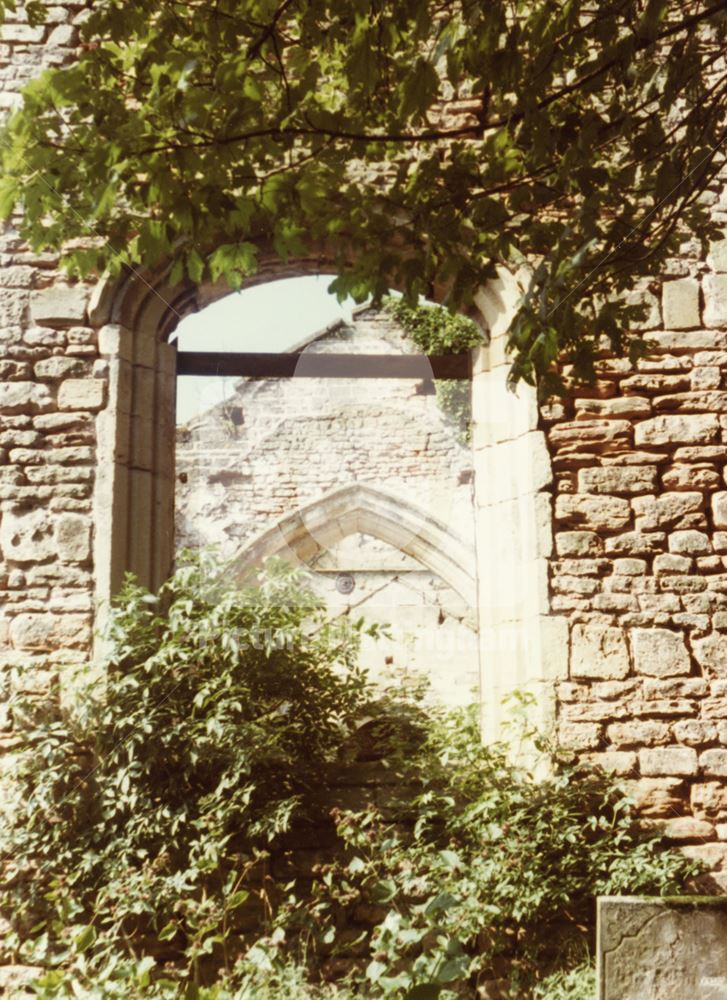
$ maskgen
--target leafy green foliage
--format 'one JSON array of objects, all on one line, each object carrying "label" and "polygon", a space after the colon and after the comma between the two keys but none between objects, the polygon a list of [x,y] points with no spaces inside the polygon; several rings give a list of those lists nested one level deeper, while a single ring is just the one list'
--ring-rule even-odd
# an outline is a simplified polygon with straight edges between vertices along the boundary
[{"label": "leafy green foliage", "polygon": [[585,378],[606,338],[617,352],[644,350],[643,340],[629,327],[637,312],[623,301],[636,276],[651,274],[687,233],[711,234],[700,197],[723,163],[727,75],[721,62],[727,18],[723,4],[703,0],[494,0],[485,4],[412,0],[383,5],[379,0],[221,0],[217,3],[138,0],[96,0],[82,26],[82,50],[73,65],[49,70],[25,89],[24,103],[3,132],[0,205],[7,216],[17,202],[22,208],[21,232],[34,248],[63,248],[72,271],[129,265],[152,271],[171,261],[171,281],[221,276],[234,288],[256,268],[260,253],[287,258],[316,256],[335,271],[334,291],[360,300],[398,286],[412,302],[422,295],[464,307],[498,266],[522,270],[525,294],[511,331],[512,377],[558,387],[553,365],[561,355]]},{"label": "leafy green foliage", "polygon": [[[439,306],[419,304],[412,306],[403,299],[390,297],[386,301],[386,307],[414,343],[423,352],[431,355],[451,353],[458,354],[474,348],[483,342],[483,334],[477,324],[465,316],[454,314]],[[441,409],[457,425],[460,439],[464,444],[470,441],[471,404],[471,387],[465,380],[435,380],[435,393]]]},{"label": "leafy green foliage", "polygon": [[[93,676],[72,707],[45,721],[26,697],[18,696],[13,708],[24,738],[13,827],[6,849],[12,859],[3,895],[4,910],[14,915],[17,950],[35,962],[62,955],[83,970],[93,956],[115,962],[116,973],[149,978],[149,961],[140,970],[136,939],[156,935],[188,974],[198,978],[200,965],[213,953],[225,964],[237,913],[256,888],[257,916],[264,918],[266,882],[260,883],[271,844],[311,808],[308,793],[319,788],[365,701],[368,690],[356,662],[359,628],[328,622],[318,600],[294,573],[281,567],[271,571],[259,586],[242,591],[225,585],[204,558],[188,563],[154,596],[130,583],[120,598],[112,624],[113,653],[103,685]],[[50,970],[49,986],[64,977]]]},{"label": "leafy green foliage", "polygon": [[582,958],[592,944],[594,896],[604,894],[670,894],[699,868],[677,853],[664,853],[659,837],[643,833],[625,795],[609,776],[581,768],[536,737],[551,766],[550,776],[536,783],[509,760],[503,748],[482,747],[474,714],[421,722],[423,739],[418,748],[410,740],[400,759],[403,795],[394,806],[339,816],[339,832],[349,849],[345,860],[327,868],[313,902],[299,905],[308,918],[314,912],[323,936],[333,939],[355,912],[378,907],[379,915],[352,981],[368,997],[475,996],[475,985],[483,979],[507,979],[511,997],[581,997],[590,979]]},{"label": "leafy green foliage", "polygon": [[[2,893],[3,910],[14,915],[13,958],[46,967],[33,989],[40,998],[86,996],[257,1000],[278,997],[350,1000],[355,996],[445,1000],[476,995],[478,982],[495,977],[519,999],[583,1000],[591,980],[587,963],[596,893],[674,893],[697,865],[662,848],[657,834],[641,832],[629,802],[612,778],[585,770],[531,733],[525,734],[549,764],[550,774],[538,782],[509,759],[503,747],[482,747],[473,713],[440,713],[400,694],[373,698],[355,664],[360,629],[331,624],[300,576],[274,566],[257,588],[231,589],[204,558],[185,565],[156,597],[129,583],[115,611],[108,675],[92,679],[73,705],[47,718],[29,696],[17,696],[12,708],[22,743],[18,799]],[[271,862],[294,822],[322,823],[330,775],[345,766],[354,728],[364,714],[374,727],[376,756],[389,778],[362,811],[334,811],[338,840],[312,880],[288,881]],[[337,967],[338,982],[325,981]]]},{"label": "leafy green foliage", "polygon": [[559,970],[546,978],[535,990],[535,1000],[594,1000],[597,986],[594,966],[586,962],[567,971]]},{"label": "leafy green foliage", "polygon": [[405,299],[391,297],[386,300],[386,308],[413,342],[422,352],[433,355],[450,353],[457,354],[462,353],[483,343],[483,333],[474,321],[464,316],[451,313],[439,306],[430,304],[420,304],[412,307]]}]

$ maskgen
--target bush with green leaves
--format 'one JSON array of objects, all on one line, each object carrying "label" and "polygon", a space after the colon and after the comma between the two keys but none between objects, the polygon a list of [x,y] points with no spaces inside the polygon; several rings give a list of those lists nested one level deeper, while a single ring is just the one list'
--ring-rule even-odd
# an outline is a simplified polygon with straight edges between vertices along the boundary
[{"label": "bush with green leaves", "polygon": [[[422,304],[411,306],[403,298],[390,298],[386,299],[386,307],[415,345],[426,354],[462,353],[483,343],[483,333],[474,321],[460,314],[454,314],[441,306]],[[469,442],[471,413],[470,384],[468,380],[438,379],[435,383],[435,392],[438,403],[443,412],[457,426],[460,439],[463,443]]]},{"label": "bush with green leaves", "polygon": [[294,572],[278,566],[258,586],[241,590],[229,585],[205,560],[188,562],[155,596],[129,582],[115,608],[110,635],[113,646],[104,681],[94,677],[70,708],[43,719],[27,698],[17,697],[12,707],[25,747],[20,759],[15,821],[6,850],[4,909],[14,914],[16,953],[32,963],[58,954],[110,950],[137,960],[148,937],[158,936],[188,975],[198,979],[200,964],[212,954],[226,964],[236,909],[247,901],[250,881],[258,872],[272,843],[307,809],[311,789],[320,787],[322,770],[335,759],[368,695],[357,661],[359,628],[327,620],[320,602]]},{"label": "bush with green leaves", "polygon": [[346,858],[327,867],[313,895],[282,914],[281,928],[297,913],[302,926],[316,925],[318,938],[347,954],[351,941],[335,942],[361,911],[377,912],[377,923],[366,935],[350,981],[367,997],[448,998],[475,996],[477,983],[494,978],[512,998],[580,998],[588,987],[590,973],[583,963],[592,949],[595,896],[603,894],[672,894],[682,888],[699,867],[676,852],[665,851],[659,835],[644,832],[621,786],[611,776],[588,769],[533,733],[528,735],[549,766],[550,774],[538,781],[510,760],[504,747],[482,746],[474,712],[422,718],[419,742],[409,740],[398,762],[402,794],[386,808],[339,816],[339,834],[348,847]]},{"label": "bush with green leaves", "polygon": [[[517,1000],[582,1000],[590,994],[594,897],[601,893],[671,894],[680,890],[697,866],[663,847],[657,834],[641,830],[629,801],[613,778],[584,768],[542,740],[535,740],[549,771],[537,781],[501,747],[482,746],[473,712],[441,712],[402,695],[374,695],[357,664],[361,626],[332,622],[299,574],[274,567],[257,586],[239,589],[203,559],[183,566],[156,597],[129,583],[113,614],[109,666],[67,705],[48,718],[31,699],[17,696],[12,707],[21,748],[16,816],[6,846],[2,906],[15,925],[6,959],[44,967],[33,994],[42,997],[128,997],[256,1000],[281,997],[344,1000],[359,996],[418,1000],[475,997],[483,980],[494,979]],[[284,877],[269,863],[299,823],[321,824],[330,810],[334,775],[351,763],[352,735],[364,717],[375,733],[373,766],[388,776],[363,809],[333,809],[337,840],[311,879]]]}]

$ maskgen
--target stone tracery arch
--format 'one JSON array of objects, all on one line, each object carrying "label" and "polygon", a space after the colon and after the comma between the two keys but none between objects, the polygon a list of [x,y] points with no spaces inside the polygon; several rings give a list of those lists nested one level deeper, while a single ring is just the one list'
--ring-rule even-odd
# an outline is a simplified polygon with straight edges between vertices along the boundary
[{"label": "stone tracery arch", "polygon": [[441,522],[410,502],[363,483],[353,483],[329,493],[283,518],[243,548],[227,567],[237,577],[271,557],[292,555],[301,562],[305,562],[350,534],[361,532],[376,537],[414,558],[439,576],[472,608],[477,607],[476,574],[473,555],[464,542]]}]

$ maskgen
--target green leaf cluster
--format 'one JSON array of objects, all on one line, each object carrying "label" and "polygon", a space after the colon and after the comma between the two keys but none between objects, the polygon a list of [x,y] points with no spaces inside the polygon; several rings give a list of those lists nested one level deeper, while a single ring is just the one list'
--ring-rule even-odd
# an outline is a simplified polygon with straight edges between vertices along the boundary
[{"label": "green leaf cluster", "polygon": [[[453,313],[439,306],[419,303],[412,306],[402,298],[389,297],[386,301],[386,308],[400,325],[406,334],[421,351],[430,355],[453,353],[458,354],[473,349],[484,342],[484,334],[474,321],[462,315]],[[457,427],[460,441],[465,444],[469,443],[471,435],[471,386],[466,380],[435,380],[435,394],[441,410]]]},{"label": "green leaf cluster", "polygon": [[498,980],[503,994],[514,999],[582,1000],[589,995],[596,895],[673,894],[700,866],[663,847],[660,834],[642,830],[626,793],[611,776],[581,767],[571,756],[531,732],[550,774],[538,782],[510,760],[504,747],[482,747],[475,714],[464,712],[426,719],[419,744],[409,741],[399,763],[406,791],[395,805],[339,817],[339,832],[349,849],[345,860],[329,867],[313,903],[301,902],[300,911],[326,915],[323,933],[342,928],[355,912],[372,907],[378,911],[377,923],[365,940],[367,949],[351,979],[359,991],[370,997],[474,997],[483,981]]},{"label": "green leaf cluster", "polygon": [[207,555],[189,559],[155,596],[128,582],[114,609],[109,638],[113,651],[103,678],[93,673],[71,706],[45,717],[33,699],[19,693],[11,706],[22,743],[16,786],[17,797],[4,854],[10,860],[2,893],[2,911],[12,915],[15,931],[9,943],[33,963],[48,964],[46,989],[61,988],[65,977],[55,966],[74,963],[79,974],[103,964],[110,981],[125,975],[147,976],[154,965],[144,942],[157,940],[177,962],[174,981],[197,983],[205,961],[228,962],[239,910],[249,904],[257,918],[264,920],[268,886],[264,876],[269,852],[295,819],[318,816],[309,792],[325,786],[325,776],[369,697],[357,659],[360,626],[328,621],[318,599],[294,571],[272,564],[261,582],[242,589],[229,584]]},{"label": "green leaf cluster", "polygon": [[492,0],[485,4],[431,0],[318,0],[235,0],[171,2],[96,0],[81,27],[82,47],[74,63],[48,70],[25,88],[22,105],[2,132],[1,210],[8,217],[17,206],[20,231],[33,248],[59,250],[72,272],[128,266],[193,282],[221,278],[236,288],[264,258],[316,260],[334,273],[337,294],[379,298],[392,288],[467,309],[477,289],[502,267],[518,272],[525,290],[511,334],[512,378],[540,384],[544,393],[560,388],[555,362],[564,358],[586,379],[604,345],[620,354],[644,349],[625,295],[638,277],[653,275],[686,236],[711,237],[707,203],[724,160],[727,75],[723,63],[727,16],[723,5],[704,0]]},{"label": "green leaf cluster", "polygon": [[[588,986],[596,894],[677,893],[699,866],[664,847],[658,832],[641,830],[629,799],[611,776],[588,770],[531,731],[526,734],[547,766],[547,776],[537,781],[500,746],[482,746],[474,712],[437,711],[398,689],[374,698],[356,665],[360,628],[331,623],[302,578],[284,566],[273,566],[255,587],[235,588],[204,555],[189,562],[154,596],[130,583],[116,606],[111,632],[112,654],[105,677],[94,676],[72,704],[48,714],[30,695],[17,694],[12,704],[21,761],[0,900],[14,927],[6,942],[11,959],[45,968],[34,987],[36,997],[127,997],[259,1000],[282,997],[351,1000],[355,995],[396,1000],[475,998],[483,981],[497,978],[506,994],[520,1000],[584,1000]],[[344,766],[362,717],[375,735],[376,757],[389,776],[364,811],[334,810],[337,839],[313,878],[292,879],[270,862],[296,822],[316,831],[330,807],[330,776]]]}]

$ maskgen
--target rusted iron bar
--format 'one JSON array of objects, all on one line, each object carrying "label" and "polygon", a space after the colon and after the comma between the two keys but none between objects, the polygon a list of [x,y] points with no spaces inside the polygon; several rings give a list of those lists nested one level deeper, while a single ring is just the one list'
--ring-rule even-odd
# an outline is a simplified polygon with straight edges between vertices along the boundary
[{"label": "rusted iron bar", "polygon": [[286,378],[301,377],[322,378],[471,379],[471,362],[469,353],[454,355],[420,355],[293,353],[249,353],[180,351],[177,355],[177,374],[188,376],[223,376],[265,378]]}]

